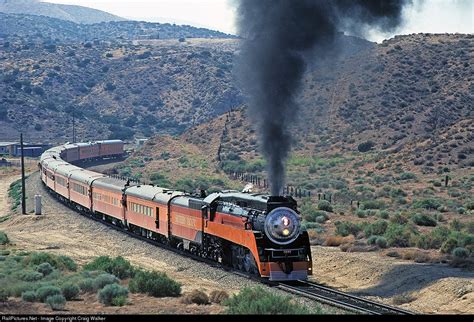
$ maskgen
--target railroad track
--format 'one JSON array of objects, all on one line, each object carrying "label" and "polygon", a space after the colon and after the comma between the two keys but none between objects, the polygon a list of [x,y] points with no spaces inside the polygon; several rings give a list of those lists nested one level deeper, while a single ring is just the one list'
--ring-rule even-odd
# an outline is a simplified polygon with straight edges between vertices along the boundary
[{"label": "railroad track", "polygon": [[285,291],[322,302],[329,305],[361,313],[376,315],[411,315],[415,313],[380,303],[339,291],[308,281],[297,281],[295,282],[287,282],[279,283],[276,287]]},{"label": "railroad track", "polygon": [[57,198],[55,194],[44,186],[42,187],[55,199],[67,207],[92,220],[103,224],[113,229],[158,247],[165,249],[194,260],[205,263],[213,267],[221,269],[227,272],[247,278],[259,283],[262,283],[275,288],[333,306],[356,312],[378,315],[384,314],[401,315],[409,315],[414,313],[408,311],[359,297],[339,291],[307,281],[279,282],[273,282],[263,278],[245,273],[223,265],[212,260],[198,256],[145,237],[133,233],[129,231],[93,216],[88,213],[81,212],[67,203]]}]

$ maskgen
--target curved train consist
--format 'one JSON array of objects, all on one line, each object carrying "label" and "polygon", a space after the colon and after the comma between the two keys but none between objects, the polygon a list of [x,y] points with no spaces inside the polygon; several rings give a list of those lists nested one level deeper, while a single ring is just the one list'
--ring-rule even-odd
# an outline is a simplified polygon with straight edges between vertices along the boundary
[{"label": "curved train consist", "polygon": [[228,266],[275,281],[294,280],[303,280],[312,274],[312,261],[308,234],[301,226],[296,202],[292,197],[274,196],[227,191],[198,196],[150,185],[143,185],[111,177],[84,169],[72,164],[83,161],[118,157],[124,155],[124,143],[119,140],[109,140],[90,143],[67,144],[52,148],[44,152],[40,160],[41,179],[45,186],[61,200],[85,214],[113,224],[123,229],[221,263]]}]

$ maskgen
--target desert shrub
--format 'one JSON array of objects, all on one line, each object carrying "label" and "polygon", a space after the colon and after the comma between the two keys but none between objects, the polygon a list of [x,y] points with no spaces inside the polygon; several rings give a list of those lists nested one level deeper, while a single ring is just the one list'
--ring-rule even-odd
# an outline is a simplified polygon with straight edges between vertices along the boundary
[{"label": "desert shrub", "polygon": [[435,227],[437,224],[436,220],[433,218],[425,214],[414,214],[411,219],[414,223],[420,226],[426,226]]},{"label": "desert shrub", "polygon": [[470,210],[474,210],[474,200],[471,200],[467,202],[464,206],[465,209]]},{"label": "desert shrub", "polygon": [[378,214],[378,216],[382,219],[389,219],[389,212],[385,210],[381,210]]},{"label": "desert shrub", "polygon": [[0,245],[5,245],[9,243],[9,239],[7,235],[7,234],[2,231],[0,231]]},{"label": "desert shrub", "polygon": [[128,292],[127,288],[124,287],[117,284],[108,284],[110,285],[106,285],[103,289],[98,292],[98,298],[100,302],[108,306],[113,304],[113,299],[119,297],[126,297],[128,296]]},{"label": "desert shrub", "polygon": [[367,152],[371,150],[375,145],[376,144],[372,141],[365,141],[367,142],[360,143],[358,146],[358,151],[361,152]]},{"label": "desert shrub", "polygon": [[333,212],[333,210],[332,206],[329,202],[325,200],[322,200],[318,202],[318,209],[321,210],[329,212]]},{"label": "desert shrub", "polygon": [[388,246],[388,242],[387,241],[384,237],[380,236],[381,237],[377,237],[376,241],[376,245],[381,248],[386,248]]},{"label": "desert shrub", "polygon": [[379,236],[370,236],[367,241],[367,244],[370,245],[375,245],[376,243],[376,241]]},{"label": "desert shrub", "polygon": [[417,200],[413,202],[412,206],[416,209],[421,208],[427,209],[430,210],[435,210],[441,207],[443,205],[442,204],[439,200],[431,198],[429,199]]},{"label": "desert shrub", "polygon": [[49,285],[45,286],[43,286],[37,289],[36,292],[37,298],[40,302],[44,302],[47,298],[47,297],[55,295],[61,295],[61,290],[57,287]]},{"label": "desert shrub", "polygon": [[32,291],[24,291],[26,292],[22,292],[21,297],[23,301],[28,302],[35,302],[37,299],[36,292]]},{"label": "desert shrub", "polygon": [[441,252],[446,253],[450,253],[458,246],[458,242],[456,238],[452,237],[449,238],[441,244]]},{"label": "desert shrub", "polygon": [[115,258],[111,258],[108,256],[101,256],[96,258],[91,262],[84,266],[84,270],[98,270],[106,272],[114,275],[120,279],[128,278],[129,277],[133,277],[135,270],[129,261],[125,260],[124,258],[120,256]]},{"label": "desert shrub", "polygon": [[214,290],[210,293],[209,298],[209,300],[213,303],[221,304],[221,303],[229,298],[229,296],[227,292],[220,290]]},{"label": "desert shrub", "polygon": [[57,295],[52,295],[47,297],[45,301],[51,308],[53,310],[63,310],[65,306],[66,302],[66,299],[60,294],[55,294]]},{"label": "desert shrub", "polygon": [[50,263],[46,262],[44,263],[42,263],[37,266],[36,271],[40,273],[44,276],[46,276],[52,273],[54,269],[51,265]]},{"label": "desert shrub", "polygon": [[391,223],[387,227],[386,232],[385,230],[384,236],[386,239],[389,246],[398,247],[409,247],[410,243],[411,232],[409,228],[403,225]]},{"label": "desert shrub", "polygon": [[78,284],[79,288],[84,292],[93,292],[94,290],[94,279],[92,278],[86,278],[78,282]]},{"label": "desert shrub", "polygon": [[390,222],[396,224],[403,225],[407,223],[408,221],[408,219],[404,216],[398,213],[392,217],[390,218]]},{"label": "desert shrub", "polygon": [[93,283],[94,287],[94,290],[98,290],[101,289],[107,285],[117,283],[119,282],[119,279],[114,276],[114,275],[106,273],[100,275],[95,278]]},{"label": "desert shrub", "polygon": [[441,227],[437,227],[432,230],[429,236],[430,238],[430,248],[436,249],[440,248],[443,243],[448,239],[450,233],[449,229],[443,226],[439,226]]},{"label": "desert shrub", "polygon": [[371,237],[369,236],[375,235],[380,236],[384,234],[388,226],[388,225],[387,221],[383,220],[378,220],[372,224],[368,224],[364,229],[364,233],[366,237]]},{"label": "desert shrub", "polygon": [[122,306],[126,305],[127,301],[127,296],[117,296],[112,299],[111,305],[114,306]]},{"label": "desert shrub", "polygon": [[401,174],[399,179],[402,180],[407,180],[416,179],[416,175],[413,173],[409,172],[405,172]]},{"label": "desert shrub", "polygon": [[385,207],[385,205],[383,201],[379,200],[370,200],[368,201],[364,201],[361,206],[362,209],[381,209]]},{"label": "desert shrub", "polygon": [[258,315],[267,314],[308,314],[310,313],[308,309],[292,301],[290,297],[277,295],[268,292],[260,287],[254,288],[243,288],[238,294],[233,296],[224,302],[227,307],[226,313],[231,314],[254,314]]},{"label": "desert shrub", "polygon": [[69,283],[62,285],[61,289],[63,296],[67,299],[65,300],[70,300],[75,299],[78,295],[80,291],[80,288],[75,284]]},{"label": "desert shrub", "polygon": [[24,270],[20,272],[18,276],[20,280],[31,282],[37,281],[43,278],[45,276],[41,273],[36,271]]},{"label": "desert shrub", "polygon": [[344,221],[346,222],[337,221],[336,223],[335,221],[336,231],[336,235],[339,235],[344,237],[349,235],[351,234],[355,236],[357,235],[357,233],[361,231],[361,227],[358,225],[351,222]]},{"label": "desert shrub", "polygon": [[0,302],[6,302],[8,299],[8,292],[6,290],[2,289],[0,289]]},{"label": "desert shrub", "polygon": [[355,213],[357,217],[361,218],[365,218],[366,217],[366,213],[365,211],[361,209],[357,209]]},{"label": "desert shrub", "polygon": [[175,281],[170,278],[164,273],[153,271],[138,271],[135,275],[130,281],[129,286],[131,293],[145,293],[151,296],[156,297],[178,297],[181,293],[181,284]]},{"label": "desert shrub", "polygon": [[77,269],[77,265],[70,257],[66,256],[58,256],[48,253],[32,253],[23,259],[23,264],[28,265],[35,266],[44,263],[49,263],[53,267],[57,269],[64,270],[74,271]]},{"label": "desert shrub", "polygon": [[459,258],[467,258],[469,256],[469,252],[466,248],[460,247],[458,247],[454,249],[453,248],[452,255]]},{"label": "desert shrub", "polygon": [[330,236],[326,238],[323,244],[323,246],[340,246],[341,244],[348,243],[354,240],[354,237]]},{"label": "desert shrub", "polygon": [[185,294],[182,299],[182,302],[186,304],[190,304],[194,303],[200,305],[206,305],[210,303],[208,295],[202,291],[195,289],[189,293]]},{"label": "desert shrub", "polygon": [[465,214],[466,212],[466,208],[462,207],[459,207],[457,210],[458,213],[461,214]]},{"label": "desert shrub", "polygon": [[461,231],[461,229],[465,226],[457,219],[455,219],[451,221],[450,226],[451,229],[457,231]]}]

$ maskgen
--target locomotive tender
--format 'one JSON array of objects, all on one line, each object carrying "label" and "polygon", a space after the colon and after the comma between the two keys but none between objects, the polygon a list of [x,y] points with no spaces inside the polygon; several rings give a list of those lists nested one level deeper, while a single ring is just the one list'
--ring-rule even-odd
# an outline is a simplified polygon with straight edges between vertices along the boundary
[{"label": "locomotive tender", "polygon": [[210,258],[227,266],[276,281],[291,280],[303,280],[312,274],[312,261],[308,234],[301,227],[296,201],[292,197],[274,196],[227,191],[197,196],[152,185],[143,185],[115,178],[80,168],[70,163],[99,159],[121,157],[124,153],[124,143],[119,140],[109,140],[90,143],[67,144],[49,149],[42,154],[40,162],[41,179],[45,186],[63,202],[85,214],[110,223],[129,231],[205,258]]}]

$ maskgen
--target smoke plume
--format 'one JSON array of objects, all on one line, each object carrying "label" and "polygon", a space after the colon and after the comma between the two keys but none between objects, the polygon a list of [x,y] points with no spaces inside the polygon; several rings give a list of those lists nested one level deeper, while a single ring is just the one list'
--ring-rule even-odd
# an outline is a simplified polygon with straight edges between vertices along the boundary
[{"label": "smoke plume", "polygon": [[291,149],[292,136],[289,130],[291,124],[295,119],[298,109],[295,99],[305,70],[305,54],[312,48],[324,49],[334,38],[338,31],[346,30],[358,35],[369,27],[377,27],[385,31],[393,29],[401,23],[401,14],[403,6],[408,0],[255,0],[240,0],[238,7],[238,29],[243,41],[236,66],[237,75],[241,86],[248,97],[249,113],[256,125],[261,139],[260,143],[261,149],[267,161],[272,195],[280,195],[285,179],[285,162]]}]

